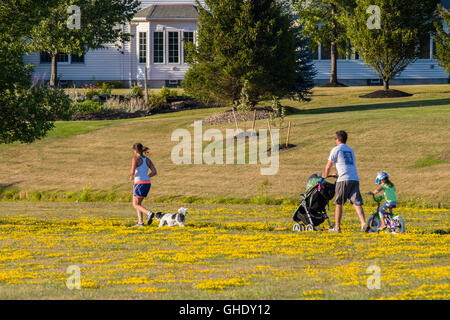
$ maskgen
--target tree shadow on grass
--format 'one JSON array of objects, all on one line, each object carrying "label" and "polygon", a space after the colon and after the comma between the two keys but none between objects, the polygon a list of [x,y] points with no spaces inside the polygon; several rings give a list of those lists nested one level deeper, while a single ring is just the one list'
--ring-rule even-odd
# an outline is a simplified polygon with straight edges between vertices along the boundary
[{"label": "tree shadow on grass", "polygon": [[14,186],[22,182],[23,181],[14,181],[16,182],[6,183],[0,183],[0,200],[5,190],[12,189],[14,188]]},{"label": "tree shadow on grass", "polygon": [[0,183],[0,190],[5,189],[10,189],[16,185],[22,182],[23,181],[15,181],[17,182],[5,183]]},{"label": "tree shadow on grass", "polygon": [[450,105],[450,98],[448,99],[422,100],[410,101],[396,102],[384,103],[366,104],[362,105],[342,106],[330,107],[307,109],[300,109],[292,107],[287,107],[287,114],[316,114],[337,113],[341,112],[364,111],[375,110],[390,109],[409,108],[422,107],[437,106]]}]

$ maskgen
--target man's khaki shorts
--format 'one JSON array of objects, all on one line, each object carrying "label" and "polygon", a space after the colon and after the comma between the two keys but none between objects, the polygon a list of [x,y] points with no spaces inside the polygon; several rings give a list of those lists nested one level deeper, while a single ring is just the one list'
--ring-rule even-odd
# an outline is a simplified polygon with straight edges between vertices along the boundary
[{"label": "man's khaki shorts", "polygon": [[344,205],[348,199],[352,205],[363,206],[363,200],[359,188],[359,181],[348,180],[344,181],[336,182],[335,191],[336,198],[334,203],[340,205]]}]

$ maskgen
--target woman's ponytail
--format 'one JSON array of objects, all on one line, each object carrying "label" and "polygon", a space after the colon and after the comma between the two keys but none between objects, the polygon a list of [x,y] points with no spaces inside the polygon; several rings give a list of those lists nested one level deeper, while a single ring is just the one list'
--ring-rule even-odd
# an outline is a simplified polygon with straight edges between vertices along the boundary
[{"label": "woman's ponytail", "polygon": [[135,150],[142,156],[143,154],[148,152],[149,148],[148,147],[144,147],[141,143],[135,143],[133,146],[133,150]]}]

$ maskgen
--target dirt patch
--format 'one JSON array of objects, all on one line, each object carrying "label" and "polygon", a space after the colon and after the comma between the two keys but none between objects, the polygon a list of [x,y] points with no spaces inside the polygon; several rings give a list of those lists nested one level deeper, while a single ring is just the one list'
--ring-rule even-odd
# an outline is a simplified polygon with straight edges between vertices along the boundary
[{"label": "dirt patch", "polygon": [[404,97],[408,97],[414,95],[402,91],[396,90],[389,90],[385,91],[383,90],[380,90],[364,95],[358,97],[363,98],[389,98]]},{"label": "dirt patch", "polygon": [[[227,110],[227,111],[216,113],[203,119],[203,124],[210,125],[216,125],[228,123],[234,123],[234,118],[232,110]],[[249,113],[245,114],[240,114],[235,111],[234,113],[238,122],[245,121],[253,121],[253,111]],[[261,108],[256,110],[255,120],[259,120],[269,118],[270,114],[268,110],[263,108]]]},{"label": "dirt patch", "polygon": [[81,114],[77,113],[73,115],[71,120],[74,121],[98,120],[109,120],[128,119],[133,118],[144,117],[150,115],[150,113],[142,111],[139,111],[131,113],[125,112],[103,112],[91,114]]},{"label": "dirt patch", "polygon": [[449,160],[450,158],[450,151],[446,151],[444,152],[437,156],[439,157],[436,158],[444,160]]}]

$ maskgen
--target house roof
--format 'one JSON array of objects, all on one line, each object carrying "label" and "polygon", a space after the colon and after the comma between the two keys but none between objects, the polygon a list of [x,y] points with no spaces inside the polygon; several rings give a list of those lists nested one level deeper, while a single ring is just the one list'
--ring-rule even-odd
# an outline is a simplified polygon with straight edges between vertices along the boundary
[{"label": "house roof", "polygon": [[197,8],[193,5],[151,5],[136,13],[134,18],[145,19],[178,19],[176,18],[185,19],[196,19],[198,15]]}]

